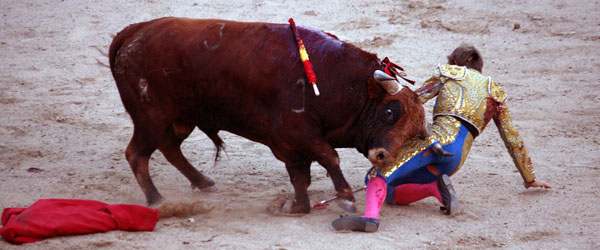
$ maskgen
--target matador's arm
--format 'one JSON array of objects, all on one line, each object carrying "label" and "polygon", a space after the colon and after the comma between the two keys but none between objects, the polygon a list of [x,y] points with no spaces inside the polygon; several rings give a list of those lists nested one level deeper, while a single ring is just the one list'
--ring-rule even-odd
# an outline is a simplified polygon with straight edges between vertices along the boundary
[{"label": "matador's arm", "polygon": [[421,103],[425,103],[431,99],[437,96],[440,90],[443,86],[443,84],[440,79],[439,77],[434,76],[425,81],[423,85],[415,91],[418,96]]},{"label": "matador's arm", "polygon": [[513,125],[508,107],[505,102],[506,96],[503,90],[499,85],[492,83],[492,96],[498,105],[493,118],[496,125],[507,149],[512,158],[515,165],[519,171],[527,187],[536,180],[535,173],[532,162],[524,143],[517,130]]}]

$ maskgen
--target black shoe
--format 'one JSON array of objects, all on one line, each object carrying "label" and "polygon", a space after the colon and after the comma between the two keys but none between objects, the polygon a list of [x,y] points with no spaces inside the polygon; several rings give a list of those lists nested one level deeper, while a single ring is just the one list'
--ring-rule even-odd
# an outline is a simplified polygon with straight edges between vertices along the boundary
[{"label": "black shoe", "polygon": [[333,227],[336,231],[341,231],[345,230],[365,232],[377,232],[379,224],[379,219],[368,218],[356,216],[343,216],[331,222]]},{"label": "black shoe", "polygon": [[443,213],[447,215],[451,215],[455,212],[459,211],[459,204],[457,196],[455,191],[450,180],[449,176],[444,174],[438,178],[437,183],[439,191],[441,195],[443,207],[439,207]]}]

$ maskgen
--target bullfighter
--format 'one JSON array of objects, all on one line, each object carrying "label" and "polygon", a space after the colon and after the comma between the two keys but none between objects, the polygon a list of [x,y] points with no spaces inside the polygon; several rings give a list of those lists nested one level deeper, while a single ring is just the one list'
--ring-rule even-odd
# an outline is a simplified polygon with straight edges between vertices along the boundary
[{"label": "bullfighter", "polygon": [[502,86],[490,77],[482,74],[483,60],[477,49],[469,45],[461,45],[448,56],[448,64],[437,66],[434,75],[426,81],[416,92],[423,104],[437,96],[433,111],[433,121],[430,134],[425,138],[414,138],[404,146],[396,159],[390,161],[383,158],[372,160],[373,166],[366,175],[367,186],[364,216],[343,216],[333,221],[332,225],[335,230],[347,230],[369,232],[377,232],[379,225],[380,210],[384,201],[391,204],[404,205],[429,197],[435,197],[442,205],[441,209],[443,213],[450,215],[458,209],[459,205],[456,194],[449,177],[456,173],[465,162],[474,139],[483,131],[489,121],[493,119],[504,143],[523,179],[525,187],[551,188],[547,182],[536,179],[534,168],[524,143],[512,123],[506,100],[507,95]]}]

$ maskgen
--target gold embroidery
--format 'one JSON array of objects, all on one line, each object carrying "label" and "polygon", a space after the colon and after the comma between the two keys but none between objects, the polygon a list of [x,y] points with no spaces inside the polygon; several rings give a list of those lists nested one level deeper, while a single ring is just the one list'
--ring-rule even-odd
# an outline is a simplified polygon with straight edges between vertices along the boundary
[{"label": "gold embroidery", "polygon": [[501,85],[498,84],[490,79],[489,88],[489,93],[495,101],[501,103],[505,102],[507,96],[504,90]]},{"label": "gold embroidery", "polygon": [[511,117],[507,105],[501,105],[496,116],[495,115],[494,120],[501,136],[508,151],[512,158],[515,165],[516,166],[525,182],[531,182],[535,180],[535,172],[533,168],[533,165],[529,156],[528,151],[523,142],[517,130],[512,124]]},{"label": "gold embroidery", "polygon": [[478,133],[482,132],[486,125],[485,118],[485,112],[487,108],[487,99],[490,95],[489,90],[498,92],[497,95],[500,96],[501,87],[497,84],[490,85],[492,82],[490,78],[482,75],[478,72],[474,70],[451,65],[444,65],[439,66],[444,84],[439,93],[434,108],[434,117],[444,115],[454,116],[471,124],[476,129]]},{"label": "gold embroidery", "polygon": [[450,78],[456,80],[463,80],[465,77],[467,73],[467,69],[466,67],[453,65],[446,64],[444,65],[440,65],[438,66],[439,74],[444,77]]},{"label": "gold embroidery", "polygon": [[[485,116],[487,109],[487,98],[491,97],[500,105],[494,116],[494,120],[506,147],[525,182],[535,181],[535,172],[528,152],[519,134],[512,124],[510,114],[505,104],[507,95],[501,85],[495,82],[490,77],[485,76],[474,70],[459,66],[446,64],[438,66],[433,75],[417,92],[422,103],[437,96],[433,112],[434,121],[433,136],[424,140],[413,139],[403,147],[399,158],[396,164],[383,170],[382,173],[387,177],[410,159],[428,147],[434,140],[438,140],[443,144],[453,141],[456,137],[460,123],[450,116],[458,118],[463,121],[470,123],[480,134],[486,126]],[[463,146],[461,166],[463,164],[471,147],[473,137],[469,134]]]},{"label": "gold embroidery", "polygon": [[414,138],[405,143],[405,144],[400,150],[398,158],[396,159],[396,163],[388,167],[383,168],[380,173],[387,177],[388,177],[396,170],[409,160],[428,147],[434,142],[437,141],[443,145],[447,145],[455,140],[458,134],[461,124],[457,119],[449,116],[439,116],[436,117],[432,126],[432,132],[430,136],[425,139]]},{"label": "gold embroidery", "polygon": [[[512,123],[509,111],[505,104],[507,95],[501,85],[495,82],[489,77],[485,76],[474,70],[452,65],[442,65],[437,67],[435,74],[417,91],[423,103],[437,95],[433,113],[434,119],[432,135],[424,140],[415,138],[407,142],[400,152],[396,164],[383,168],[381,172],[384,176],[388,177],[396,170],[413,157],[424,150],[436,140],[445,145],[455,140],[461,123],[454,117],[471,124],[480,134],[486,126],[485,115],[487,108],[487,98],[490,97],[501,105],[495,113],[494,119],[505,145],[525,182],[535,181],[535,172],[527,150],[518,132]],[[461,167],[466,159],[474,137],[470,133],[463,144]]]},{"label": "gold embroidery", "polygon": [[466,136],[465,140],[463,143],[461,158],[461,161],[454,171],[449,175],[454,175],[462,166],[466,160],[471,148],[473,140],[474,140],[473,135],[470,133],[469,132]]}]

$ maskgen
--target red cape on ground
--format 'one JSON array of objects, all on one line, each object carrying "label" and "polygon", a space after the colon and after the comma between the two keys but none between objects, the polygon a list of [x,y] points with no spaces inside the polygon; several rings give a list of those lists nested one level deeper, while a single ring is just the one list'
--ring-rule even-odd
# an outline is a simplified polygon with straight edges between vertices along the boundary
[{"label": "red cape on ground", "polygon": [[115,230],[134,231],[153,231],[159,217],[158,210],[142,206],[122,204],[112,205],[97,201],[89,200],[54,199],[43,199],[36,202],[27,208],[5,208],[2,213],[1,221],[3,226],[0,230],[0,236],[8,242],[15,244],[29,243],[56,236],[77,235],[104,232]]}]

